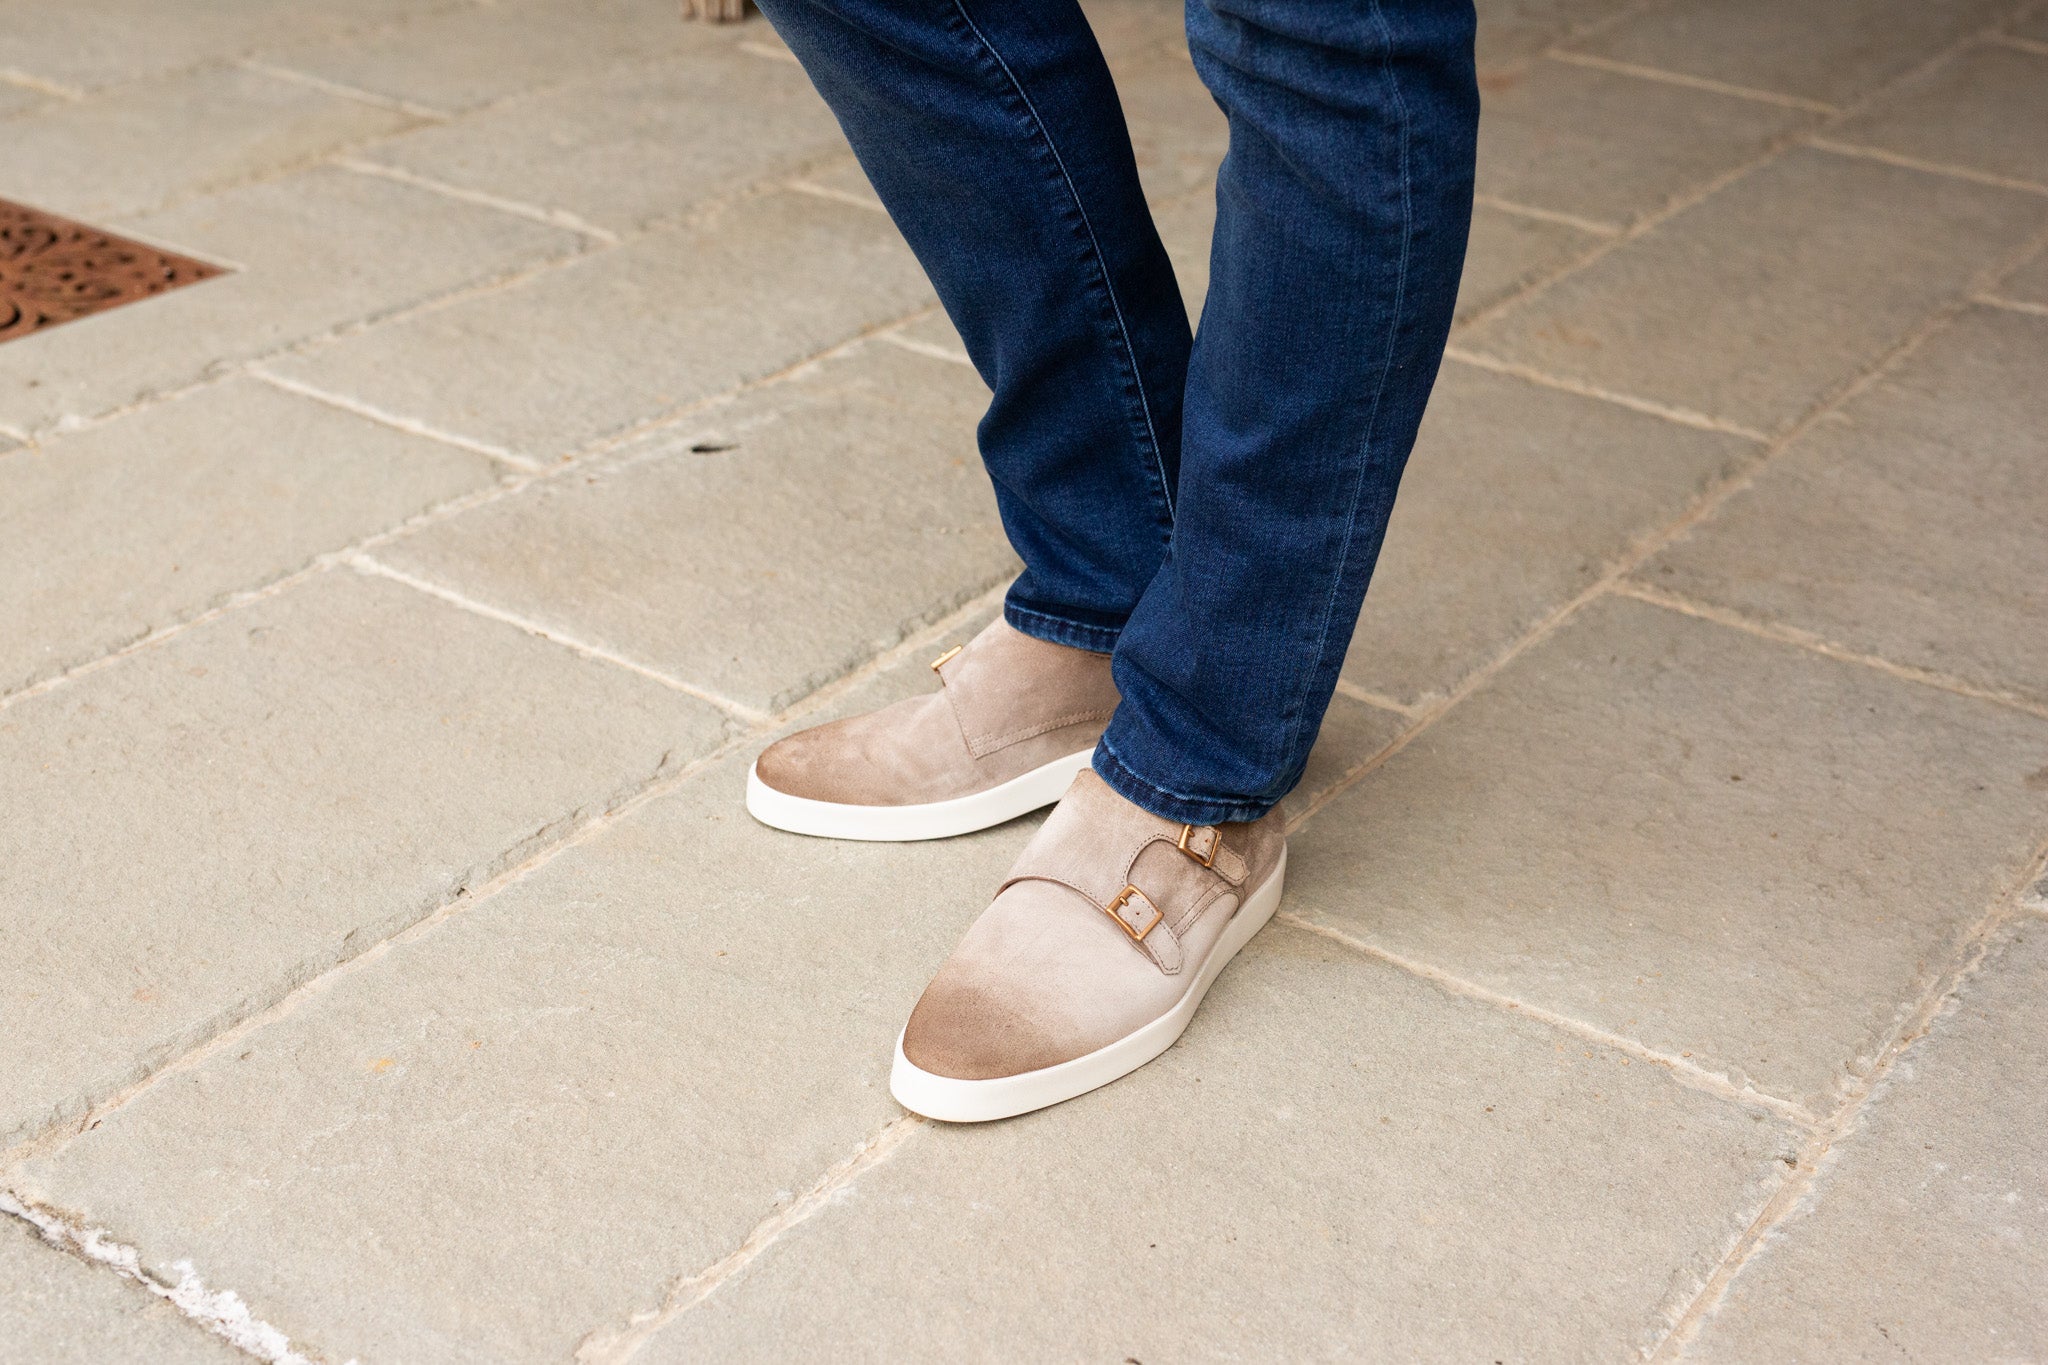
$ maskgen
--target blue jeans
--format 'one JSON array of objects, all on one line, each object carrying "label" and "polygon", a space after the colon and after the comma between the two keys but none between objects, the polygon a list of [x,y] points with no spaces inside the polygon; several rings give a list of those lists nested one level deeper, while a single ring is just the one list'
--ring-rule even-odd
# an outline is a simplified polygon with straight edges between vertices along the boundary
[{"label": "blue jeans", "polygon": [[1186,29],[1197,70],[1229,120],[1229,149],[1218,176],[1211,282],[1196,338],[1144,198],[1111,74],[1075,0],[758,0],[840,121],[868,177],[926,270],[993,397],[978,437],[1006,531],[1026,568],[1006,597],[1006,620],[1031,636],[1112,654],[1122,702],[1095,754],[1095,770],[1124,797],[1164,818],[1204,824],[1258,818],[1297,782],[1333,691],[1448,333],[1469,225],[1478,109],[1471,0],[1188,0]]}]

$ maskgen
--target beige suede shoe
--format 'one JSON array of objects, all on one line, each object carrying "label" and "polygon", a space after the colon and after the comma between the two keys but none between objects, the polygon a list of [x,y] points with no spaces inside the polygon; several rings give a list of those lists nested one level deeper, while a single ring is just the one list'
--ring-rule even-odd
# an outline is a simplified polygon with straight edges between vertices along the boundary
[{"label": "beige suede shoe", "polygon": [[1280,901],[1286,858],[1284,830],[1277,812],[1252,823],[1192,828],[1155,817],[1116,795],[1093,771],[1083,771],[1026,849],[999,892],[925,990],[900,1038],[891,1075],[891,1092],[908,1110],[957,1123],[1004,1118],[1064,1101],[1120,1078],[1160,1055],[1181,1035],[1220,970],[1271,917]]},{"label": "beige suede shoe", "polygon": [[791,735],[764,750],[749,773],[746,802],[749,813],[765,824],[798,833],[848,839],[900,841],[946,837],[994,826],[1059,800],[1077,771],[1085,769],[1119,699],[1110,671],[1110,656],[1036,640],[998,620],[965,645],[949,651],[931,664],[941,681],[941,691]]}]

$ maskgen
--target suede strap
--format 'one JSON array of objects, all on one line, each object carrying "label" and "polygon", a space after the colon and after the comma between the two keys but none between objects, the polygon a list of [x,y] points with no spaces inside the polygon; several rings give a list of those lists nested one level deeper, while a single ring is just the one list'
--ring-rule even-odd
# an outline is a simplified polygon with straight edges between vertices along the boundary
[{"label": "suede strap", "polygon": [[[1223,886],[1240,889],[1249,871],[1242,857],[1226,845],[1220,828],[1174,826],[1124,803],[1112,814],[1071,801],[1056,807],[996,893],[1024,880],[1046,881],[1072,889],[1093,907],[1117,920],[1136,946],[1168,974],[1178,973],[1183,959],[1176,930],[1185,912]],[[1192,882],[1205,890],[1190,898],[1187,878],[1178,878],[1180,895],[1168,895],[1169,887],[1146,888],[1133,868],[1147,850],[1162,843],[1200,873]]]}]

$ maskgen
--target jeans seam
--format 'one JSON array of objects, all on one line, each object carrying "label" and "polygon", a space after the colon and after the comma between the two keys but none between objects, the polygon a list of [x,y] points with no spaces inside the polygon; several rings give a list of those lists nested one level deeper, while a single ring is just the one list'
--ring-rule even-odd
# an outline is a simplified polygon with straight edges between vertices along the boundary
[{"label": "jeans seam", "polygon": [[1357,524],[1367,474],[1372,464],[1372,445],[1388,379],[1398,350],[1414,227],[1409,164],[1410,117],[1398,81],[1392,74],[1393,38],[1379,0],[1370,0],[1370,10],[1383,42],[1382,68],[1398,117],[1401,206],[1403,215],[1400,256],[1385,352],[1365,430],[1360,462],[1350,501],[1342,544],[1333,570],[1314,653],[1315,666],[1305,671],[1301,690],[1295,702],[1284,752],[1291,752],[1298,742],[1305,718],[1308,697],[1319,676]]},{"label": "jeans seam", "polygon": [[1170,524],[1174,516],[1173,495],[1167,480],[1163,456],[1135,348],[1100,242],[1062,154],[1030,97],[1003,56],[967,11],[965,0],[952,0],[954,9],[987,56],[994,62],[1027,113],[1032,131],[1051,156],[1086,235],[1114,321],[1143,420],[1157,486]]}]

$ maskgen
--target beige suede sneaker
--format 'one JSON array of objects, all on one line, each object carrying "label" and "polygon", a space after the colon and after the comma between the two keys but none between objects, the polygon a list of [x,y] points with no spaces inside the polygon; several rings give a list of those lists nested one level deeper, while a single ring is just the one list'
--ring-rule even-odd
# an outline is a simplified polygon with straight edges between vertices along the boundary
[{"label": "beige suede sneaker", "polygon": [[760,822],[792,832],[847,839],[897,841],[943,838],[994,826],[1059,800],[1076,773],[1086,768],[1120,696],[1111,678],[1110,656],[1041,641],[998,621],[932,663],[941,690],[866,714],[821,725],[775,742],[758,757],[748,777],[746,805]]},{"label": "beige suede sneaker", "polygon": [[1277,812],[1251,823],[1195,827],[1159,819],[1118,796],[1093,771],[1082,771],[1026,849],[995,897],[924,992],[900,1037],[891,1076],[891,1092],[908,1110],[956,1123],[1004,1118],[1064,1101],[1126,1075],[1163,1053],[1182,1034],[1220,970],[1271,917],[1280,901],[1286,857],[1284,830]]}]

